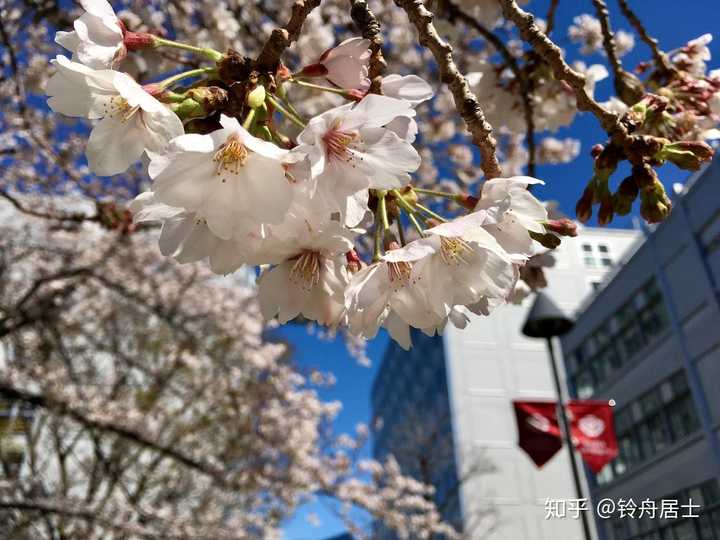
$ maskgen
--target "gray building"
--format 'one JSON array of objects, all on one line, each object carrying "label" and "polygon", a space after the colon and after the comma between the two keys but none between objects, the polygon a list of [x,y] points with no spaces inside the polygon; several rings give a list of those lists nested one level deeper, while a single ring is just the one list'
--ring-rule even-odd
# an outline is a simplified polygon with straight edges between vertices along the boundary
[{"label": "gray building", "polygon": [[[478,540],[574,540],[582,536],[579,520],[545,520],[545,498],[573,498],[575,493],[569,468],[569,456],[565,449],[539,470],[518,446],[512,399],[551,399],[556,398],[544,342],[522,336],[520,329],[533,299],[529,297],[520,304],[499,307],[490,317],[475,317],[464,331],[448,326],[442,337],[429,338],[420,332],[413,332],[413,347],[408,353],[392,342],[388,348],[373,386],[372,405],[374,414],[380,421],[375,433],[375,457],[382,459],[392,453],[405,472],[436,487],[435,501],[446,519],[462,530],[466,539]],[[579,237],[565,239],[560,248],[553,253],[554,263],[546,271],[549,284],[548,293],[566,312],[571,312],[637,244],[641,235],[639,231],[581,227]],[[395,537],[378,529],[376,538],[384,540]]]},{"label": "gray building", "polygon": [[[429,337],[414,329],[412,335],[414,346],[408,353],[394,343],[388,347],[373,385],[371,399],[375,417],[374,448],[374,457],[382,461],[392,456],[397,460],[403,472],[425,483],[435,486],[434,500],[446,521],[462,530],[459,484],[454,447],[443,340],[439,336]],[[375,540],[388,540],[396,538],[394,534],[378,525],[375,532]]]},{"label": "gray building", "polygon": [[[597,475],[587,474],[592,499],[632,500],[639,505],[641,501],[677,500],[683,505],[690,499],[701,508],[681,510],[679,519],[621,518],[616,514],[611,519],[596,519],[599,536],[605,540],[720,540],[720,289],[720,162],[718,158],[694,177],[675,197],[673,212],[666,221],[648,232],[646,241],[618,268],[578,310],[575,328],[561,339],[570,391],[579,398],[615,399],[615,419],[620,455]],[[692,514],[699,517],[682,519],[682,515]]]}]

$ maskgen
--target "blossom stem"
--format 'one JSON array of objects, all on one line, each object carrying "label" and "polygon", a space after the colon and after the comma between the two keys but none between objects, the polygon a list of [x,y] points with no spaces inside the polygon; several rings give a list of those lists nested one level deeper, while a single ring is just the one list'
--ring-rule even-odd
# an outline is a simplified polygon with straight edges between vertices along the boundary
[{"label": "blossom stem", "polygon": [[416,212],[415,208],[407,202],[401,193],[396,189],[391,190],[392,195],[396,198],[397,202],[401,207],[404,210],[409,214],[415,214]]},{"label": "blossom stem", "polygon": [[402,247],[406,245],[405,233],[403,225],[399,214],[396,220],[396,223],[398,231],[398,236]]},{"label": "blossom stem", "polygon": [[383,226],[383,230],[388,230],[390,227],[387,212],[386,200],[386,196],[387,192],[384,190],[377,190],[376,195],[378,198],[378,209]]},{"label": "blossom stem", "polygon": [[268,93],[266,96],[266,98],[271,105],[285,116],[291,121],[295,124],[301,128],[306,128],[306,123],[302,119],[296,116],[287,109],[282,105],[272,95]]},{"label": "blossom stem", "polygon": [[417,220],[414,214],[406,211],[408,217],[415,228],[421,237],[425,236],[424,235],[424,231],[423,229]]},{"label": "blossom stem", "polygon": [[251,126],[253,123],[255,119],[256,113],[256,109],[252,108],[251,108],[246,117],[242,125],[245,129],[249,131]]},{"label": "blossom stem", "polygon": [[442,197],[450,199],[455,199],[457,196],[457,194],[453,193],[434,190],[428,189],[412,187],[413,191],[426,195],[436,196],[437,197]]},{"label": "blossom stem", "polygon": [[312,83],[292,78],[294,79],[290,79],[290,82],[309,88],[317,90],[329,92],[341,95],[348,98],[347,90],[343,89],[319,85]]},{"label": "blossom stem", "polygon": [[379,217],[379,211],[376,211],[375,219],[374,238],[374,245],[373,262],[379,262],[381,255],[381,250],[382,232],[381,225]]},{"label": "blossom stem", "polygon": [[447,220],[438,214],[423,205],[419,203],[415,203],[415,206],[428,215],[433,218],[442,222],[446,222]]},{"label": "blossom stem", "polygon": [[164,89],[181,80],[187,78],[194,77],[214,72],[216,68],[205,67],[207,68],[200,68],[180,73],[165,79],[157,83],[160,88]]},{"label": "blossom stem", "polygon": [[154,39],[154,43],[155,47],[167,47],[179,49],[202,55],[211,60],[216,62],[222,59],[224,55],[218,51],[211,48],[207,48],[199,47],[162,38],[155,36]]}]

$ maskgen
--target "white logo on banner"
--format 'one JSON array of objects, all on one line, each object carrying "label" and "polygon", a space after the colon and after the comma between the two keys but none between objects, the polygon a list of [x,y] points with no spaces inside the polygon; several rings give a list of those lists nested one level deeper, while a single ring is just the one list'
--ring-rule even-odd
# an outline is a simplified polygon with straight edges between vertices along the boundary
[{"label": "white logo on banner", "polygon": [[588,415],[581,418],[578,423],[578,426],[581,432],[588,437],[595,438],[601,435],[605,430],[605,422],[600,418],[594,415]]}]

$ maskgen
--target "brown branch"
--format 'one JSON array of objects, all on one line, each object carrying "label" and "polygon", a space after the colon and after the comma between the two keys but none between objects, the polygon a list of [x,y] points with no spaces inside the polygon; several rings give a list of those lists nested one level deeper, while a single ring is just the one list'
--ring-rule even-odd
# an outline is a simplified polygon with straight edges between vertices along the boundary
[{"label": "brown branch", "polygon": [[[167,526],[163,527],[161,531],[154,532],[136,523],[118,522],[108,517],[100,515],[96,509],[79,508],[81,501],[76,502],[77,508],[69,506],[75,501],[63,499],[57,501],[48,499],[24,499],[20,500],[0,499],[0,509],[5,509],[29,512],[38,512],[42,515],[55,515],[75,519],[79,519],[89,523],[94,523],[106,529],[113,530],[122,534],[141,538],[162,540],[166,539],[187,540],[189,537],[187,533],[169,531]],[[242,538],[227,531],[213,531],[221,535],[217,538]],[[155,516],[142,513],[142,517],[145,521],[149,519],[158,520]]]},{"label": "brown branch", "polygon": [[526,141],[528,148],[528,176],[534,176],[536,167],[536,150],[534,116],[531,83],[529,79],[522,70],[517,60],[499,37],[472,16],[466,13],[452,2],[447,2],[446,8],[449,20],[452,22],[457,18],[467,25],[473,28],[500,53],[505,62],[509,66],[520,86],[524,117],[526,125]]},{"label": "brown branch", "polygon": [[380,24],[370,8],[366,0],[350,0],[351,10],[350,14],[353,21],[360,31],[363,38],[370,40],[370,45],[371,55],[368,75],[371,81],[371,87],[370,92],[375,93],[380,93],[380,77],[387,67],[387,64],[383,56],[382,48],[383,44],[383,37]]},{"label": "brown branch", "polygon": [[614,37],[610,24],[610,15],[607,5],[604,0],[592,0],[597,15],[601,25],[601,29],[603,37],[603,45],[613,73],[614,85],[615,90],[619,98],[629,106],[634,104],[641,99],[644,93],[644,88],[641,82],[633,75],[624,70],[618,54]]},{"label": "brown branch", "polygon": [[86,221],[99,221],[99,217],[97,215],[93,216],[88,216],[82,213],[54,214],[33,210],[24,206],[18,199],[4,190],[0,190],[0,197],[2,197],[9,201],[17,210],[23,213],[34,217],[53,220],[80,223]]},{"label": "brown branch", "polygon": [[620,93],[617,87],[623,70],[622,65],[617,52],[613,33],[610,26],[610,16],[608,8],[604,0],[592,0],[598,18],[601,24],[601,28],[603,37],[603,43],[607,56],[615,77],[616,92]]},{"label": "brown branch", "polygon": [[304,22],[312,10],[319,6],[321,0],[297,0],[292,7],[291,17],[287,24],[282,28],[277,28],[273,30],[270,37],[265,44],[256,61],[257,66],[260,70],[273,71],[275,70],[283,53],[299,36]]},{"label": "brown branch", "polygon": [[20,73],[19,64],[17,59],[17,55],[1,17],[0,19],[0,37],[4,46],[7,51],[14,80],[15,92],[18,98],[18,108],[21,115],[24,116],[26,111],[25,90],[23,80]]},{"label": "brown branch", "polygon": [[661,69],[667,72],[675,72],[676,70],[665,53],[660,49],[658,40],[650,36],[639,17],[633,12],[626,0],[618,0],[622,12],[636,31],[644,43],[651,49],[652,55],[657,66]]},{"label": "brown branch", "polygon": [[551,0],[546,17],[546,34],[549,36],[554,28],[555,16],[559,2],[559,0]]},{"label": "brown branch", "polygon": [[49,410],[56,414],[70,418],[86,428],[112,433],[153,451],[189,468],[213,479],[219,486],[228,487],[232,484],[226,477],[224,472],[213,467],[209,464],[180,452],[174,448],[157,443],[144,434],[123,426],[114,424],[108,420],[92,417],[59,399],[46,396],[13,387],[5,381],[0,381],[0,395],[7,399],[21,401],[37,407]]},{"label": "brown branch", "polygon": [[585,76],[572,69],[564,60],[562,50],[535,24],[533,15],[522,10],[515,0],[499,0],[502,6],[505,17],[512,21],[519,29],[524,38],[551,68],[556,79],[565,81],[575,93],[578,110],[591,112],[598,120],[603,128],[613,141],[620,146],[627,147],[632,143],[632,138],[623,124],[619,115],[606,109],[591,97],[585,88],[586,80]]},{"label": "brown branch", "polygon": [[452,57],[452,47],[441,38],[432,22],[433,14],[424,7],[422,0],[395,0],[395,4],[406,12],[409,19],[418,31],[420,44],[429,49],[433,55],[438,65],[442,81],[446,84],[452,93],[456,108],[465,122],[468,129],[472,136],[473,143],[478,146],[482,157],[481,166],[487,179],[499,177],[502,173],[496,154],[496,141],[493,135],[493,128],[487,121],[477,98],[472,92],[466,79],[460,72]]}]

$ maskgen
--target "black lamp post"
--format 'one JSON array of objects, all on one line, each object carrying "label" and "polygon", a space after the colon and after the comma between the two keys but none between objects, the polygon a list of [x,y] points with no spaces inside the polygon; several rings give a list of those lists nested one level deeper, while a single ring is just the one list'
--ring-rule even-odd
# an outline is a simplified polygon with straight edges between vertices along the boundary
[{"label": "black lamp post", "polygon": [[[553,378],[558,399],[558,414],[564,441],[567,445],[570,457],[571,467],[578,500],[584,498],[576,461],[574,448],[572,442],[569,425],[566,415],[556,361],[552,342],[552,338],[565,334],[573,327],[573,323],[548,296],[541,292],[537,292],[536,298],[522,329],[522,333],[529,337],[546,339]],[[586,511],[582,511],[581,516],[585,540],[592,540]]]}]

